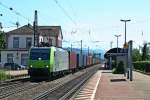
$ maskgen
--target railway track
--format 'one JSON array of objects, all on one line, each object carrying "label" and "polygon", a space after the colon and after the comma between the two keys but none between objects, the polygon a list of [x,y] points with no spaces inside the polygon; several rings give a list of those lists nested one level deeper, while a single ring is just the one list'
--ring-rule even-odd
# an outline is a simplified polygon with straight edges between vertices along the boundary
[{"label": "railway track", "polygon": [[5,89],[5,91],[19,86],[24,84],[25,83],[29,81],[29,78],[26,77],[26,78],[19,79],[10,81],[4,81],[4,82],[0,84],[0,93],[2,93]]},{"label": "railway track", "polygon": [[83,74],[67,82],[62,82],[59,84],[58,84],[52,88],[51,88],[44,92],[38,95],[31,100],[68,100],[83,84],[85,84],[86,81],[99,69],[99,67],[95,67],[95,69],[87,70],[88,71]]},{"label": "railway track", "polygon": [[[19,92],[16,93],[12,92],[15,93],[11,95],[4,99],[7,100],[15,100],[13,99],[18,100],[29,100],[33,98],[38,94],[43,93],[43,91],[47,90],[48,88],[52,88],[51,89],[57,85],[61,84],[64,80],[70,80],[70,77],[74,76],[75,78],[76,74],[75,76],[71,74],[66,76],[52,81],[44,82],[37,86],[32,88],[29,87],[30,89],[21,90],[23,91],[19,93]],[[82,72],[77,73],[79,74]]]},{"label": "railway track", "polygon": [[15,86],[16,85],[10,86],[9,87],[2,89],[4,90],[0,90],[2,91],[0,94],[0,99],[3,99],[7,97],[16,93],[18,93],[26,90],[29,89],[36,87],[36,86],[40,84],[38,83],[26,83],[22,84],[18,84]]},{"label": "railway track", "polygon": [[[30,82],[28,83],[24,83],[25,85],[18,84],[18,87],[16,83],[16,86],[13,86],[12,84],[12,88],[8,86],[9,89],[8,90],[6,86],[6,91],[0,92],[0,99],[9,100],[43,100],[41,99],[46,100],[46,99],[55,100],[66,100],[66,98],[70,98],[72,94],[74,94],[76,90],[78,90],[80,86],[81,86],[85,83],[88,78],[90,78],[95,71],[99,69],[99,67],[97,66],[95,67],[90,67],[86,69],[85,69],[73,74],[70,74],[64,77],[50,81],[45,81],[37,83]],[[8,91],[9,90],[11,91]]]},{"label": "railway track", "polygon": [[5,91],[9,91],[9,90],[20,86],[24,84],[23,83],[17,82],[14,83],[6,86],[4,86],[0,87],[0,94]]},{"label": "railway track", "polygon": [[94,73],[90,75],[89,76],[82,80],[75,86],[73,87],[75,88],[73,88],[68,92],[66,94],[59,98],[59,100],[66,100],[70,99],[75,92],[79,90],[81,86],[85,84],[87,81]]},{"label": "railway track", "polygon": [[0,84],[0,99],[3,99],[10,96],[14,94],[16,94],[20,92],[22,92],[29,89],[33,88],[39,85],[40,83],[41,82],[37,83],[35,83],[28,81],[31,80],[27,77],[28,78],[24,78],[16,80],[5,82],[2,83],[4,84]]},{"label": "railway track", "polygon": [[0,84],[0,88],[6,86],[14,84],[17,84],[19,82],[24,82],[29,81],[29,76],[26,77],[15,79],[5,81],[1,81]]}]

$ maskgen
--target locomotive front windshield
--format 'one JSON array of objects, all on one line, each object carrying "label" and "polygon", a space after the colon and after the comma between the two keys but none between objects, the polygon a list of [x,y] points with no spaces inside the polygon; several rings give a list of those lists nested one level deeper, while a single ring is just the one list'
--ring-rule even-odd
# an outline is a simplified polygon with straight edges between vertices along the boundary
[{"label": "locomotive front windshield", "polygon": [[33,60],[49,60],[50,58],[50,49],[45,49],[47,48],[41,49],[37,48],[39,49],[35,48],[32,48],[34,49],[31,49],[30,54],[30,59]]}]

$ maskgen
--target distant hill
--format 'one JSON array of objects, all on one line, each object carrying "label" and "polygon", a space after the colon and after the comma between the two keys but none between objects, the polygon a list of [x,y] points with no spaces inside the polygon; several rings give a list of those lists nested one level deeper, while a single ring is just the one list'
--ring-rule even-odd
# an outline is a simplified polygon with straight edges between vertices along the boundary
[{"label": "distant hill", "polygon": [[[101,52],[101,59],[105,58],[104,57],[104,50],[100,49],[90,49],[89,52],[91,54],[100,54]],[[81,52],[81,49],[79,48],[72,48],[72,51],[79,53]],[[83,54],[88,54],[88,49],[87,48],[83,48],[82,51]],[[71,51],[71,48],[62,48],[69,51]],[[99,55],[96,56],[99,57]]]}]

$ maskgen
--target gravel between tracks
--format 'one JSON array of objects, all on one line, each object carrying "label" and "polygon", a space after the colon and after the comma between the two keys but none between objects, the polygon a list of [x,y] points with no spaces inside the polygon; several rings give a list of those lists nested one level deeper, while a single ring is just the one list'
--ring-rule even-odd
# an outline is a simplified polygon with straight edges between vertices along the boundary
[{"label": "gravel between tracks", "polygon": [[57,79],[53,81],[48,82],[42,81],[44,82],[39,83],[39,85],[33,88],[29,89],[27,89],[18,93],[15,94],[3,99],[4,100],[30,100],[34,98],[36,96],[42,93],[47,90],[52,88],[57,85],[64,83],[66,83],[76,78],[77,77],[81,76],[82,75],[88,71],[92,69],[92,67],[85,69],[73,74],[70,74],[64,77]]}]

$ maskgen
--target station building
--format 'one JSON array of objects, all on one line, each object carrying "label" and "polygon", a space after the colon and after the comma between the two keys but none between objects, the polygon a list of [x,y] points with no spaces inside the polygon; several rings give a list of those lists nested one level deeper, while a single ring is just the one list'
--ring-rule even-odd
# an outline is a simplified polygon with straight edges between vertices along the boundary
[{"label": "station building", "polygon": [[[18,63],[16,64],[27,66],[28,64],[28,60],[29,54],[28,52],[30,47],[33,46],[34,46],[34,33],[33,26],[29,24],[28,24],[13,30],[6,33],[5,32],[6,48],[1,50],[1,57],[0,57],[2,67],[5,63]],[[50,45],[50,46],[61,47],[62,47],[62,41],[63,37],[62,33],[61,26],[38,26],[39,40],[39,44],[42,43],[46,43]]]}]

